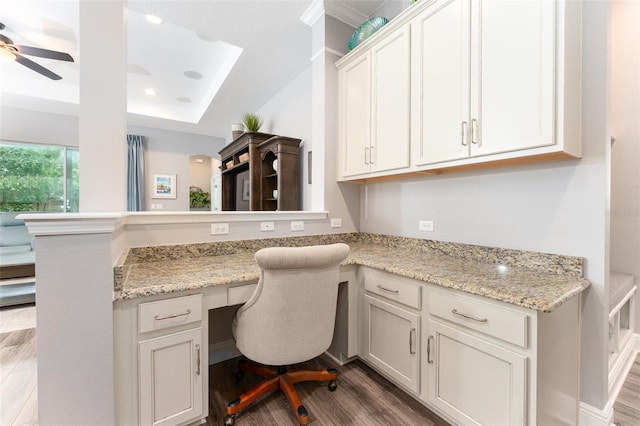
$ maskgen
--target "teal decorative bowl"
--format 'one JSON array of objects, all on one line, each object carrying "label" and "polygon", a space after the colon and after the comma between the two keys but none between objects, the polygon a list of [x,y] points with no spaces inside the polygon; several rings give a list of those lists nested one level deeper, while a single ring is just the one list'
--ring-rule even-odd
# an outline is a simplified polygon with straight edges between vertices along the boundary
[{"label": "teal decorative bowl", "polygon": [[348,44],[348,50],[351,51],[357,46],[373,34],[378,30],[388,23],[388,19],[384,17],[375,17],[366,21],[356,29],[350,40]]}]

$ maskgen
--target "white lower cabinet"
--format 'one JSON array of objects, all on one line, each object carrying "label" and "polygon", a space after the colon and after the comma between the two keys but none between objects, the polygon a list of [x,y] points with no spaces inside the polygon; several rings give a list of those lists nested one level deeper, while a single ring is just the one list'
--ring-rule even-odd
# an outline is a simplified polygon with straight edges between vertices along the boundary
[{"label": "white lower cabinet", "polygon": [[461,424],[486,425],[519,425],[526,424],[527,357],[521,355],[436,321],[428,320],[429,333],[427,347],[428,402],[445,412]]},{"label": "white lower cabinet", "polygon": [[364,300],[364,341],[362,357],[398,383],[415,392],[419,392],[419,368],[420,352],[419,347],[420,325],[420,316],[414,313],[366,294]]},{"label": "white lower cabinet", "polygon": [[577,424],[579,407],[580,323],[581,296],[573,297],[550,312],[542,312],[361,266],[360,285],[359,357],[387,378],[407,391],[427,407],[454,425],[484,425],[488,426]]},{"label": "white lower cabinet", "polygon": [[174,425],[186,422],[202,415],[203,407],[203,370],[207,365],[206,360],[202,360],[202,327],[193,329],[139,342],[140,425]]},{"label": "white lower cabinet", "polygon": [[169,426],[181,426],[200,423],[208,414],[208,318],[205,308],[203,294],[160,295],[117,301],[114,305],[114,327],[116,331],[116,372],[117,398],[116,413],[118,425]]}]

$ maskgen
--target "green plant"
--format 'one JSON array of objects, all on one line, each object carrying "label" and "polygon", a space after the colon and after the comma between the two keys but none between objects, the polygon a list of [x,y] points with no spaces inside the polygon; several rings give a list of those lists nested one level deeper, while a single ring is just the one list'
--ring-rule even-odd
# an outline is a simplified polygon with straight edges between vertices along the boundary
[{"label": "green plant", "polygon": [[262,119],[258,115],[250,113],[245,113],[242,118],[243,123],[247,131],[252,132],[257,132],[260,128],[263,123]]},{"label": "green plant", "polygon": [[210,208],[210,200],[209,193],[203,191],[199,188],[192,187],[190,190],[190,208]]}]

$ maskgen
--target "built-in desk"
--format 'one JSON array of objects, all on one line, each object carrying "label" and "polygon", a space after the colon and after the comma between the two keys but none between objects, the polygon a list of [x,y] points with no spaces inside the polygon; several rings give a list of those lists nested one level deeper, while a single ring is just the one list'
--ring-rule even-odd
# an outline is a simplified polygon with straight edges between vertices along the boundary
[{"label": "built-in desk", "polygon": [[[506,405],[508,424],[538,424],[575,419],[578,404],[580,295],[590,284],[582,275],[581,258],[395,237],[356,233],[318,236],[152,247],[130,248],[123,253],[114,270],[114,306],[117,340],[118,420],[122,424],[181,424],[207,417],[209,311],[242,303],[250,297],[260,273],[253,256],[259,248],[271,246],[294,246],[346,242],[352,250],[341,266],[341,275],[344,318],[337,320],[336,339],[343,343],[333,346],[331,354],[341,362],[356,355],[453,424],[498,418],[477,400],[445,400],[445,390],[433,386],[462,379],[455,376],[461,367],[440,362],[445,359],[455,359],[451,351],[466,351],[467,359],[485,373],[483,387],[494,387],[495,402]],[[387,338],[400,339],[389,351],[375,352]],[[473,389],[479,376],[463,376],[465,385]],[[493,372],[503,374],[506,382],[492,383]],[[549,349],[560,354],[549,359]]]}]

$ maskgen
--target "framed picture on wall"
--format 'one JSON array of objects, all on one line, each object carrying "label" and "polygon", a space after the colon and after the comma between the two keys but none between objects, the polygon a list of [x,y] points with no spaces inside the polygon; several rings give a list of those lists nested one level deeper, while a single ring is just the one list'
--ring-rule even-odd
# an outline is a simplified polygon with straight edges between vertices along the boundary
[{"label": "framed picture on wall", "polygon": [[177,198],[176,187],[176,175],[164,174],[153,174],[153,181],[152,198],[175,199]]}]

